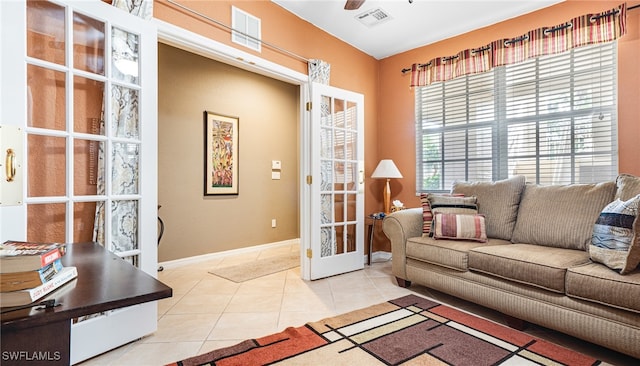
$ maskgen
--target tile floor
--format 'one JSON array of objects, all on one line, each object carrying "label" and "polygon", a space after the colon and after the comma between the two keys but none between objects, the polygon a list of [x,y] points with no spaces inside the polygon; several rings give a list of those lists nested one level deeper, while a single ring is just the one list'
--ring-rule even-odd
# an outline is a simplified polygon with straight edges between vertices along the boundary
[{"label": "tile floor", "polygon": [[[502,323],[500,316],[488,309],[418,286],[404,289],[397,286],[391,272],[391,261],[374,263],[363,270],[311,282],[300,280],[300,269],[296,268],[239,284],[207,273],[215,266],[224,266],[300,250],[298,244],[266,249],[249,253],[210,260],[175,268],[167,268],[158,274],[159,279],[173,288],[173,297],[158,302],[158,330],[153,334],[82,363],[83,366],[107,365],[162,365],[237,343],[245,339],[259,337],[280,331],[289,326],[299,326],[309,322],[375,304],[411,293],[416,293]],[[588,354],[614,365],[638,365],[637,360],[547,329],[531,326],[527,332]]]}]

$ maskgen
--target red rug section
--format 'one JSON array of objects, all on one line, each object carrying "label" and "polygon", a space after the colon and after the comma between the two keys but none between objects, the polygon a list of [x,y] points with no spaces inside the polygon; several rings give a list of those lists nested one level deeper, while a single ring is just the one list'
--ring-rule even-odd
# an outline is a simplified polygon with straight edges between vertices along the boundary
[{"label": "red rug section", "polygon": [[289,327],[282,332],[261,338],[255,339],[259,346],[248,351],[231,357],[219,360],[214,364],[222,366],[240,365],[244,366],[249,365],[262,365],[270,363],[326,344],[327,342],[321,337],[305,327],[299,327],[297,328]]},{"label": "red rug section", "polygon": [[534,340],[535,338],[527,334],[481,318],[446,306],[441,305],[428,310],[431,312],[484,333],[508,342],[517,346],[522,347]]}]

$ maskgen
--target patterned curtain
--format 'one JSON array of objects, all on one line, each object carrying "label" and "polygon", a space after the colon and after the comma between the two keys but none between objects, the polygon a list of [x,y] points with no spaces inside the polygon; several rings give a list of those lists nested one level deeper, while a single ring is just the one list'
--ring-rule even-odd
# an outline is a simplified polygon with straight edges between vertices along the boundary
[{"label": "patterned curtain", "polygon": [[411,70],[411,86],[424,86],[436,82],[449,80],[460,76],[489,71],[494,67],[522,62],[532,58],[564,52],[573,48],[594,44],[609,42],[617,39],[626,33],[626,3],[613,9],[597,14],[587,14],[572,19],[562,24],[551,27],[538,28],[518,37],[493,41],[487,46],[461,51],[457,55],[437,58],[423,64],[413,64]]},{"label": "patterned curtain", "polygon": [[329,85],[330,77],[331,65],[327,62],[322,60],[316,59],[312,59],[308,61],[308,74],[310,82],[317,82],[325,85]]},{"label": "patterned curtain", "polygon": [[[110,118],[111,132],[113,136],[128,138],[138,138],[138,128],[139,124],[138,115],[138,91],[116,85],[111,87],[109,100],[112,111]],[[138,193],[138,167],[139,150],[137,144],[114,143],[112,151],[111,171],[112,181],[112,193],[121,195]],[[124,252],[138,248],[137,237],[138,206],[136,201],[114,201],[109,211],[112,217],[111,238],[111,249],[117,252]],[[144,19],[151,19],[153,11],[153,0],[114,0],[111,5]],[[138,48],[137,35],[115,28],[112,31],[113,43],[115,48],[127,48],[125,54],[134,55],[137,62]],[[105,247],[105,201],[97,202],[94,223],[93,240]],[[105,143],[100,142],[98,152],[97,194],[102,195],[106,193],[105,182],[106,175],[105,164]],[[105,107],[103,103],[100,124],[100,135],[106,135],[105,120]],[[122,80],[132,83],[136,83],[136,77],[120,73],[117,76]],[[112,72],[119,72],[116,66]]]},{"label": "patterned curtain", "polygon": [[143,19],[150,19],[153,14],[153,0],[113,0],[112,5],[129,13],[137,16]]}]

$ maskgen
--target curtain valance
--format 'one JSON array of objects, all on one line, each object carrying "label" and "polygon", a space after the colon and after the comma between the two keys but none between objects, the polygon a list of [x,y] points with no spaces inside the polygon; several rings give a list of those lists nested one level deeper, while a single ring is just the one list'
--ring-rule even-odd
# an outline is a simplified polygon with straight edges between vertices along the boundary
[{"label": "curtain valance", "polygon": [[436,82],[445,81],[461,76],[489,71],[494,67],[522,62],[532,58],[564,52],[573,48],[616,40],[626,33],[626,2],[617,7],[601,13],[581,15],[557,26],[537,28],[515,38],[496,40],[487,45],[472,49],[465,50],[451,56],[435,58],[425,64],[413,64],[411,68],[411,86],[424,86]]}]

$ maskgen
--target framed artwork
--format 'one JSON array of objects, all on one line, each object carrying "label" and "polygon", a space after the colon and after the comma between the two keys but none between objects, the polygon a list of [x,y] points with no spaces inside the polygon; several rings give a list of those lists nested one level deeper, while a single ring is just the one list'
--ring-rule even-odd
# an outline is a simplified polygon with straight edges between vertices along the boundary
[{"label": "framed artwork", "polygon": [[239,118],[235,117],[227,116],[205,111],[204,116],[205,153],[204,160],[204,195],[238,195],[238,153],[239,131]]}]

